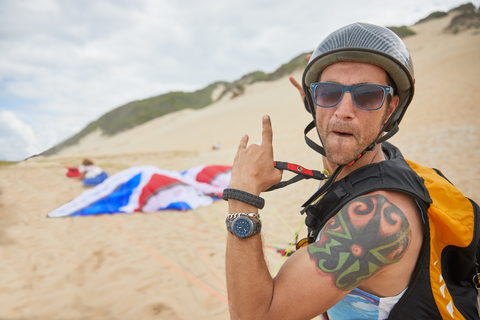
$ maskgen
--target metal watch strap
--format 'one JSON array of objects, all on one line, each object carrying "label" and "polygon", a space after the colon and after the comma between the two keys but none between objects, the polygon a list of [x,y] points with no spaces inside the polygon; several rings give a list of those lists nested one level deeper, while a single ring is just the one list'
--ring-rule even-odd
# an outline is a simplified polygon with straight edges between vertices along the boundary
[{"label": "metal watch strap", "polygon": [[262,210],[265,204],[265,200],[262,198],[244,191],[239,190],[230,188],[228,188],[223,190],[222,200],[226,200],[231,199],[240,201],[245,203],[256,207]]},{"label": "metal watch strap", "polygon": [[226,221],[235,219],[236,218],[239,216],[246,216],[250,218],[253,218],[260,219],[260,214],[258,213],[247,213],[242,212],[238,213],[228,214],[226,218]]}]

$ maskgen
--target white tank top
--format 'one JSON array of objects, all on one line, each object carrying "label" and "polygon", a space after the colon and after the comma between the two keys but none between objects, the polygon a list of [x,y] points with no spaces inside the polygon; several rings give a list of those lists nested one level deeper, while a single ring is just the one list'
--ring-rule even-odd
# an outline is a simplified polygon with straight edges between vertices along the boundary
[{"label": "white tank top", "polygon": [[390,297],[380,298],[356,288],[349,293],[335,305],[327,311],[328,319],[333,320],[361,320],[365,319],[374,320],[383,320],[388,318],[390,312],[394,306],[402,296],[407,289],[406,289],[397,295]]}]

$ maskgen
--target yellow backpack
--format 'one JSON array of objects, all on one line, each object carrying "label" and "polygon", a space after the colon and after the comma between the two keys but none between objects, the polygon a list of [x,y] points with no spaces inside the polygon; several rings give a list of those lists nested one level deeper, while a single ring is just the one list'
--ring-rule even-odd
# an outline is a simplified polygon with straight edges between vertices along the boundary
[{"label": "yellow backpack", "polygon": [[424,225],[424,239],[422,249],[408,289],[390,312],[389,319],[479,319],[477,296],[477,288],[480,288],[480,281],[478,272],[480,228],[479,230],[480,208],[474,201],[467,198],[437,170],[425,167],[404,159],[399,150],[391,144],[384,142],[381,147],[390,160],[364,166],[335,182],[331,186],[318,202],[306,205],[306,224],[309,228],[308,243],[314,242],[325,223],[347,203],[358,196],[377,190],[389,190],[403,192],[413,197],[421,208]]}]

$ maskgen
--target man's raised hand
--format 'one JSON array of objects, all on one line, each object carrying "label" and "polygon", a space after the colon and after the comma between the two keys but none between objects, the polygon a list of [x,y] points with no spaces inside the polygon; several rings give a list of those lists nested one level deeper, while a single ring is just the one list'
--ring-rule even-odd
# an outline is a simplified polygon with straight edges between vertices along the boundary
[{"label": "man's raised hand", "polygon": [[273,185],[281,181],[282,175],[282,171],[274,168],[273,149],[273,134],[271,122],[269,115],[262,118],[262,141],[261,145],[254,144],[248,145],[248,135],[243,136],[240,142],[233,166],[232,171],[232,175],[230,183],[231,188],[242,190],[253,194],[258,195],[269,188]]},{"label": "man's raised hand", "polygon": [[303,89],[302,87],[296,80],[293,76],[290,76],[289,79],[292,84],[299,92],[302,102],[303,102],[305,98],[305,94]]},{"label": "man's raised hand", "polygon": [[[305,97],[305,93],[301,84],[299,84],[293,76],[290,76],[289,79],[292,84],[299,92],[302,102],[304,101]],[[313,54],[308,54],[307,56],[307,60],[311,60],[310,59],[312,55]]]}]

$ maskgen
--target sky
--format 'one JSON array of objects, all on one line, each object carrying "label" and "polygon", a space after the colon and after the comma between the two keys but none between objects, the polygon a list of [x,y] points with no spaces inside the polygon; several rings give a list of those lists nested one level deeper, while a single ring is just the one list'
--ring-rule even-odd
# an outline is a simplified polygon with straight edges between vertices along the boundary
[{"label": "sky", "polygon": [[[409,0],[395,1],[373,0],[362,1],[354,0],[298,0],[294,1],[272,0],[205,0],[11,0],[0,0],[0,160],[17,161],[38,154],[67,139],[107,112],[131,101],[144,99],[172,91],[196,91],[216,81],[234,81],[246,74],[257,70],[272,72],[301,53],[312,51],[327,34],[343,26],[358,21],[387,26],[411,25],[435,11],[447,11],[470,1],[454,0]],[[473,4],[478,8],[480,0],[472,0]]]}]

